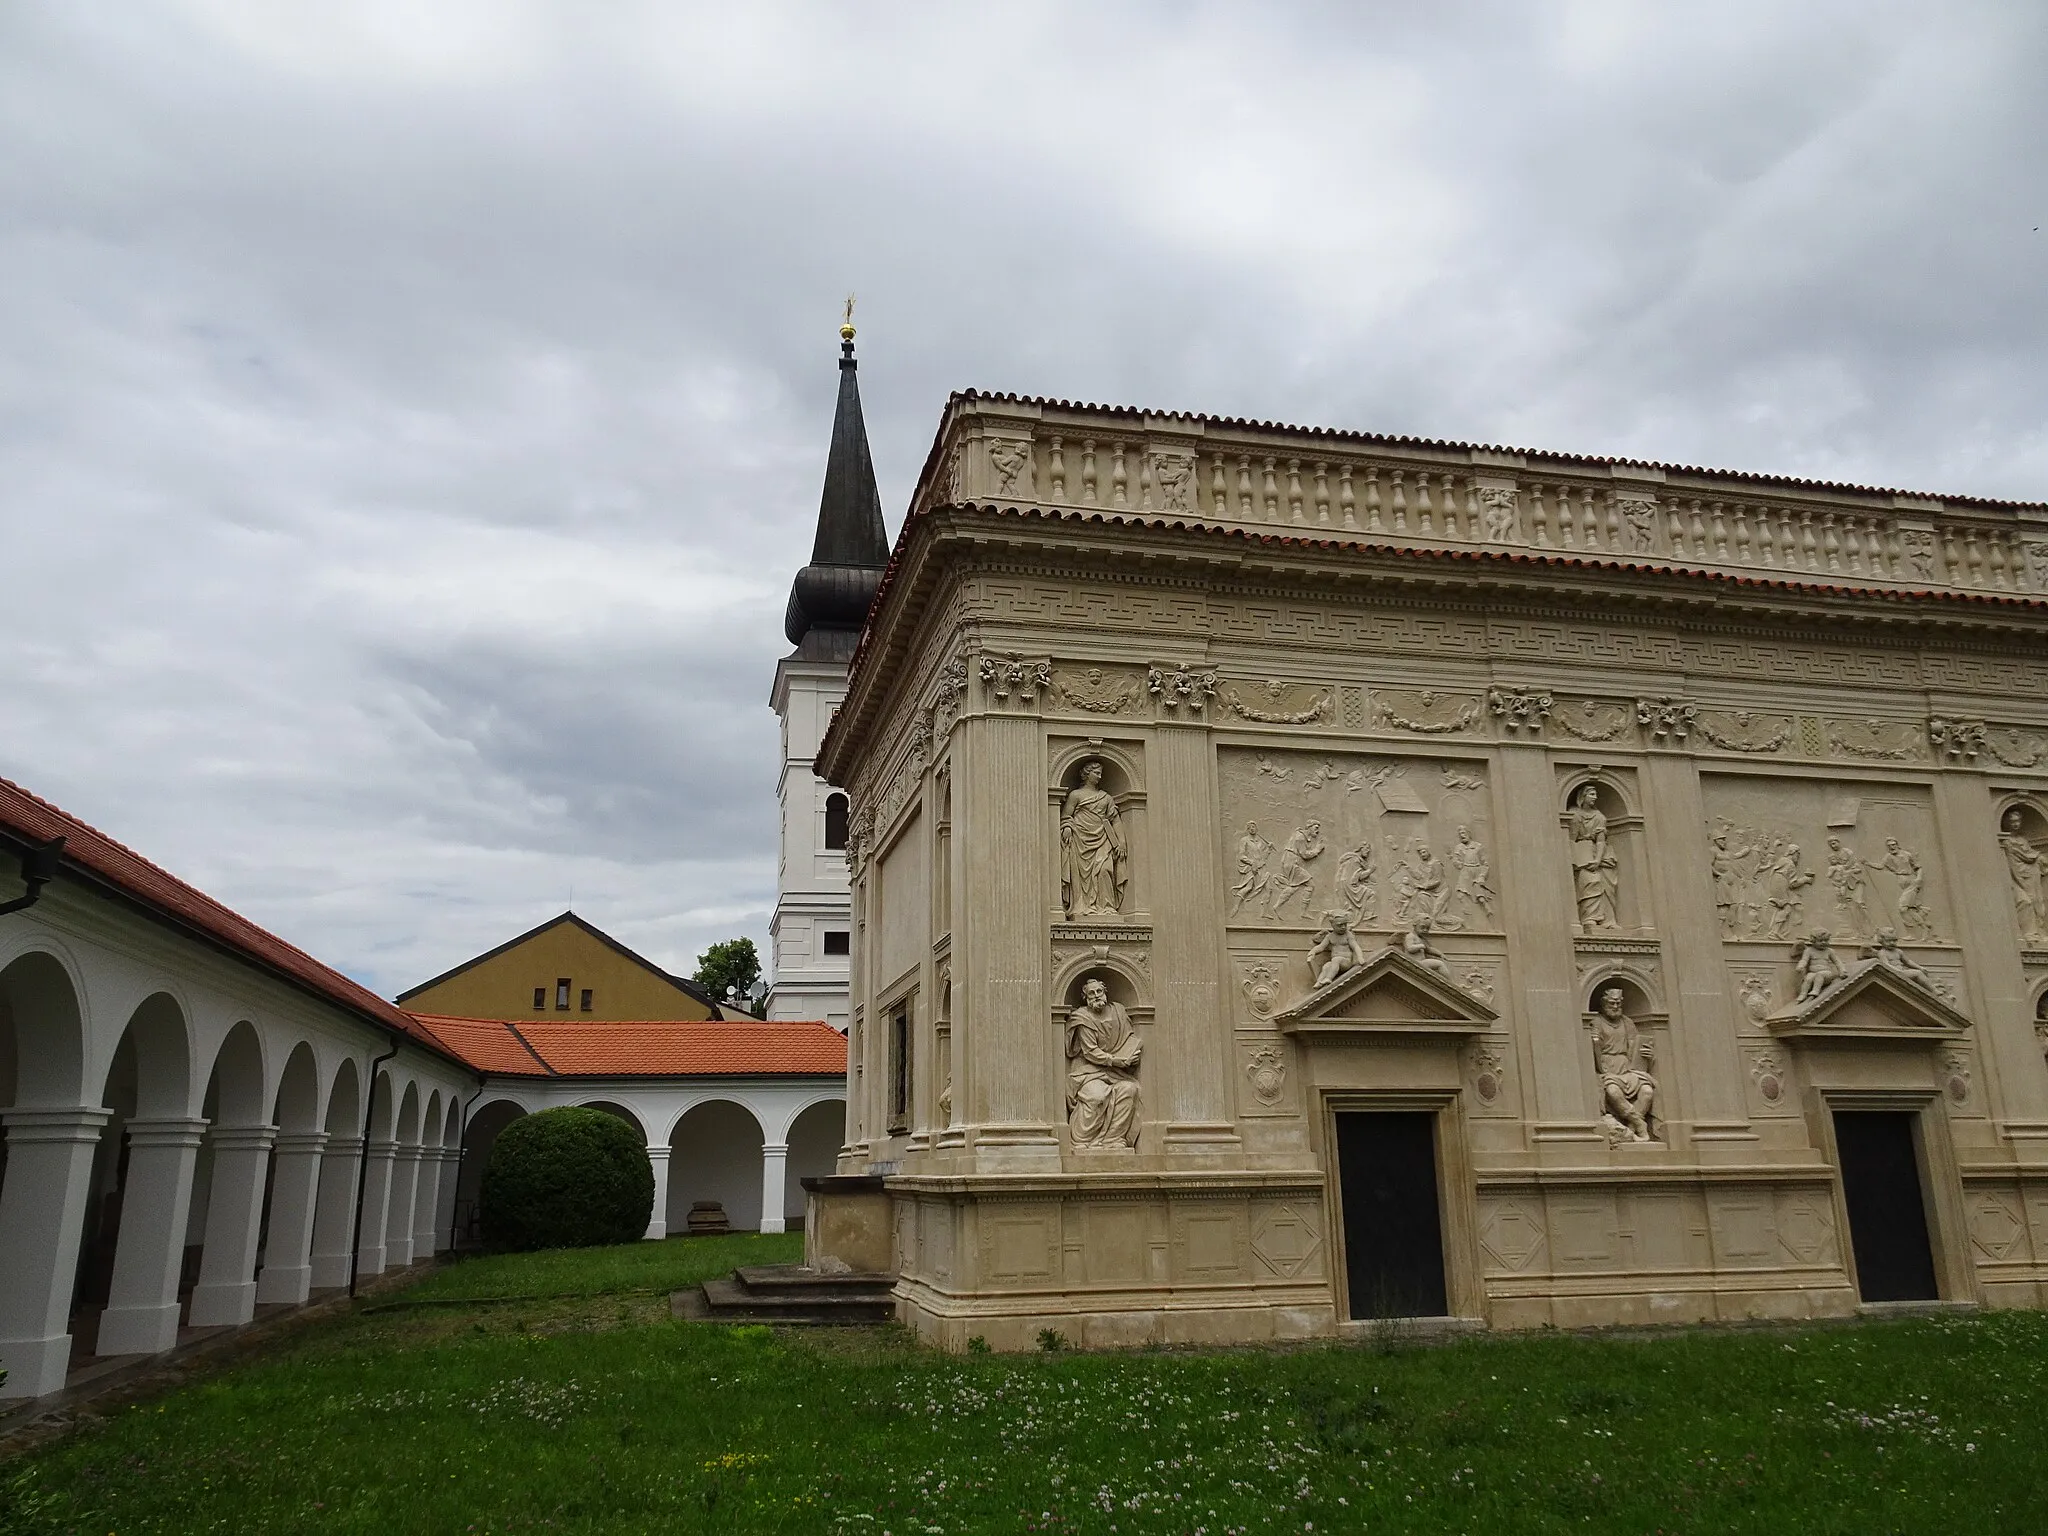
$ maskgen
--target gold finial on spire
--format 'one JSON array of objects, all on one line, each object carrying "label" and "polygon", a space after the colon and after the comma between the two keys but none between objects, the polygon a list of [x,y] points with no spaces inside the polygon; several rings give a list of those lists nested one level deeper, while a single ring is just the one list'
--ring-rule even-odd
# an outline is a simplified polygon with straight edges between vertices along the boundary
[{"label": "gold finial on spire", "polygon": [[844,318],[840,331],[843,340],[850,343],[856,334],[852,319],[855,302],[855,296],[850,292],[845,301]]}]

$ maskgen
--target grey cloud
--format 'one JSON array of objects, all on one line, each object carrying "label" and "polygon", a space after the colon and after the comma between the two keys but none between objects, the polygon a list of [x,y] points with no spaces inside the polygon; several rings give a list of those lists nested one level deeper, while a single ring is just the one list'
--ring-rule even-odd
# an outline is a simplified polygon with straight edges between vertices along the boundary
[{"label": "grey cloud", "polygon": [[837,300],[859,290],[864,394],[886,506],[899,516],[946,392],[966,385],[2034,498],[2048,481],[2044,344],[2048,23],[2036,8],[1987,5],[1052,6],[1018,11],[510,3],[251,8],[194,0],[108,9],[8,7],[0,22],[0,525],[13,586],[0,767],[388,993],[556,911],[567,901],[670,964],[735,930],[763,939],[774,882],[774,722],[765,707],[786,580],[807,553],[831,405]]}]

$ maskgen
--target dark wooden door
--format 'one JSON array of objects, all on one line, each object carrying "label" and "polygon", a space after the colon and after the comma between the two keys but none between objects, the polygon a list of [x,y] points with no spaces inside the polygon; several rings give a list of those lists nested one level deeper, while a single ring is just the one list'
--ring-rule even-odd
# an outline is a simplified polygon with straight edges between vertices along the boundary
[{"label": "dark wooden door", "polygon": [[1338,1168],[1351,1319],[1446,1315],[1448,1311],[1434,1136],[1436,1115],[1425,1112],[1362,1112],[1337,1114]]},{"label": "dark wooden door", "polygon": [[1861,1299],[1867,1302],[1937,1299],[1938,1292],[1928,1231],[1923,1190],[1913,1136],[1913,1115],[1907,1112],[1843,1111],[1834,1114],[1837,1148]]}]

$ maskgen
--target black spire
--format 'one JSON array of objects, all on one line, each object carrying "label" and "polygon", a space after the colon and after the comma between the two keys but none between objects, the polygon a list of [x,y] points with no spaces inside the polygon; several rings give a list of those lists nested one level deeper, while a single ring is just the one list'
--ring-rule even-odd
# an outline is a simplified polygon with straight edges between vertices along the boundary
[{"label": "black spire", "polygon": [[785,635],[806,654],[837,659],[849,658],[888,559],[886,532],[860,402],[849,300],[849,319],[843,326],[838,397],[811,562],[795,577],[785,614]]}]

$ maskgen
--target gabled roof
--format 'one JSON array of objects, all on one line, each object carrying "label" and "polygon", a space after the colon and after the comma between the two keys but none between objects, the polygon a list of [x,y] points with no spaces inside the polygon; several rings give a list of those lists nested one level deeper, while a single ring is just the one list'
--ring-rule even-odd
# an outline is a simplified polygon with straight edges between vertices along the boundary
[{"label": "gabled roof", "polygon": [[507,941],[399,994],[395,1000],[400,1004],[507,952],[540,935],[566,923],[605,945],[621,956],[710,1009],[714,1020],[725,1017],[718,1003],[694,981],[670,973],[571,911],[562,913]]},{"label": "gabled roof", "polygon": [[56,869],[144,911],[147,915],[323,1001],[339,1007],[376,1026],[459,1062],[462,1058],[402,1010],[233,911],[93,827],[12,782],[0,778],[0,835],[24,845],[43,845],[64,838]]},{"label": "gabled roof", "polygon": [[1356,1033],[1468,1032],[1487,1028],[1499,1018],[1494,1009],[1399,948],[1387,947],[1365,958],[1364,962],[1312,991],[1300,1001],[1275,1016],[1277,1026],[1289,1033]]},{"label": "gabled roof", "polygon": [[613,1022],[478,1019],[426,1014],[415,1016],[415,1023],[486,1074],[523,1077],[844,1076],[847,1059],[846,1038],[825,1022],[683,1021]]}]

